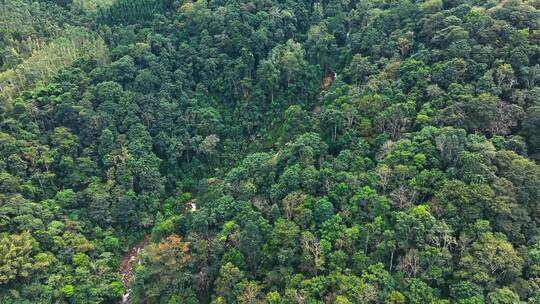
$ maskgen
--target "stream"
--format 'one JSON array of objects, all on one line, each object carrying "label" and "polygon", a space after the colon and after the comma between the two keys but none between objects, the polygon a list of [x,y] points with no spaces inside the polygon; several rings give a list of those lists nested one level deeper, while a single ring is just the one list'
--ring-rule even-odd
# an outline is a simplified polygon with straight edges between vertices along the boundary
[{"label": "stream", "polygon": [[132,291],[130,285],[134,275],[134,266],[141,264],[140,255],[143,248],[149,244],[150,238],[148,234],[144,239],[129,249],[124,256],[122,256],[119,269],[119,273],[121,277],[124,286],[127,292],[123,295],[121,303],[130,303],[130,298]]}]

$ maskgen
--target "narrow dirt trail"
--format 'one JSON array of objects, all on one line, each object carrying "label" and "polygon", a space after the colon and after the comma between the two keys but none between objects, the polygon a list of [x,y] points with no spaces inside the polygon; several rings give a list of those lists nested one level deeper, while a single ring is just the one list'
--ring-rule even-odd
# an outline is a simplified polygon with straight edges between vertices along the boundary
[{"label": "narrow dirt trail", "polygon": [[140,263],[140,254],[142,250],[147,246],[150,240],[150,236],[148,234],[144,239],[135,245],[123,256],[122,256],[119,269],[119,273],[126,291],[122,298],[122,303],[129,303],[129,299],[132,291],[130,285],[132,279],[134,275],[134,267]]},{"label": "narrow dirt trail", "polygon": [[322,110],[320,103],[320,99],[323,93],[329,88],[330,88],[337,77],[337,75],[334,71],[330,70],[326,72],[321,80],[321,84],[318,92],[316,96],[317,101],[313,107],[312,110],[313,113],[320,113]]}]

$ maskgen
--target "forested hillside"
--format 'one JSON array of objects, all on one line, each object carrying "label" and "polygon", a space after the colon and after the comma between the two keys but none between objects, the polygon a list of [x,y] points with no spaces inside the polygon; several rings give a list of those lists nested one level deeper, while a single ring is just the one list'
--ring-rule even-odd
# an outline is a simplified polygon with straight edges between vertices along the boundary
[{"label": "forested hillside", "polygon": [[[130,303],[361,304],[536,304],[540,301],[540,1],[534,0],[4,0],[0,0],[0,303],[120,303],[123,299]],[[129,277],[121,277],[121,263],[135,244],[142,250]]]}]

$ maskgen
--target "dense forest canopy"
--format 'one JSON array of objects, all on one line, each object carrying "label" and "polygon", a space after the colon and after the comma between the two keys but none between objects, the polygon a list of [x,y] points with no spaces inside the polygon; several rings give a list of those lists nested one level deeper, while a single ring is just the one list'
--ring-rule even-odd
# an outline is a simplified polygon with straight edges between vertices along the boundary
[{"label": "dense forest canopy", "polygon": [[[119,303],[123,299],[133,303],[264,303],[505,304],[540,304],[540,1],[534,0],[0,0],[0,303]],[[119,272],[123,255],[146,239],[128,280]]]}]

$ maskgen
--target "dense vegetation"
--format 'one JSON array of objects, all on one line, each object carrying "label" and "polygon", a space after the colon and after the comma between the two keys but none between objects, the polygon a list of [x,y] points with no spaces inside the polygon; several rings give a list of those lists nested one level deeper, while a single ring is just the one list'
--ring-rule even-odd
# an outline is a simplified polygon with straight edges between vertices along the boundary
[{"label": "dense vegetation", "polygon": [[341,303],[426,303],[493,304],[540,303],[540,3],[535,0],[323,0],[319,1],[267,0],[0,0],[0,303],[118,303],[126,291],[118,271],[121,255],[147,235],[152,236],[130,285],[133,303]]}]

